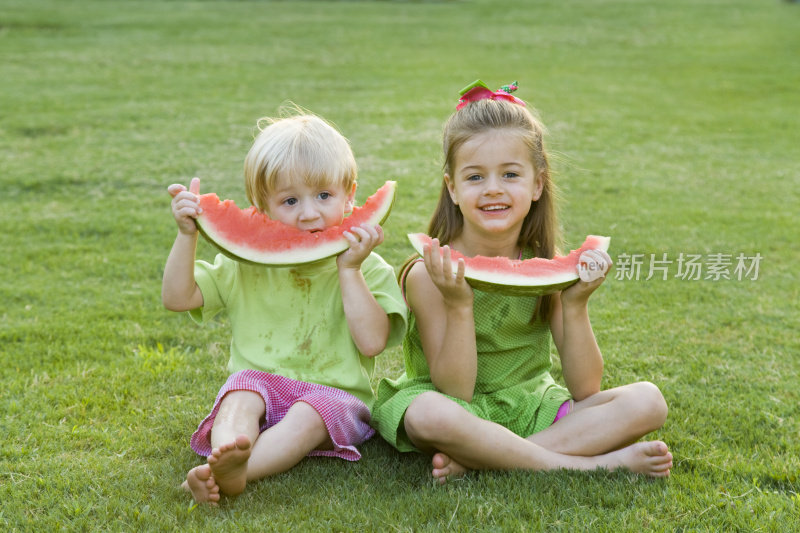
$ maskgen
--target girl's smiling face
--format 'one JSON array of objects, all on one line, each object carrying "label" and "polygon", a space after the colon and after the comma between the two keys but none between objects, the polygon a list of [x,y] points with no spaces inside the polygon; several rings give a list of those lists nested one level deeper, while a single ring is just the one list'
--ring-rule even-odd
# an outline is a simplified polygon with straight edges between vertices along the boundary
[{"label": "girl's smiling face", "polygon": [[311,186],[300,180],[279,179],[276,188],[269,195],[266,208],[266,214],[272,219],[297,228],[304,231],[317,232],[341,224],[346,213],[353,209],[355,186],[347,192],[342,184],[334,184],[323,186]]},{"label": "girl's smiling face", "polygon": [[524,220],[531,208],[531,203],[540,198],[544,180],[535,170],[528,147],[519,135],[509,129],[494,129],[476,135],[463,144],[456,152],[452,176],[446,174],[445,178],[451,198],[459,207],[464,219],[464,237],[474,234],[486,237],[518,237]]}]

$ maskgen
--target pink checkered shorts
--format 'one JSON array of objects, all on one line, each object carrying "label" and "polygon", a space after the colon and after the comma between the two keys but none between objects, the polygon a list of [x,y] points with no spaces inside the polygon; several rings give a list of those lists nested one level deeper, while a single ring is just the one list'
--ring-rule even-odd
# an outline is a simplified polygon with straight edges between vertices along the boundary
[{"label": "pink checkered shorts", "polygon": [[298,381],[276,375],[254,370],[244,370],[231,375],[218,394],[211,412],[200,424],[192,436],[190,443],[193,450],[200,455],[209,456],[212,450],[210,438],[213,424],[223,398],[229,391],[248,390],[257,393],[263,398],[266,408],[266,415],[260,422],[260,431],[262,432],[280,422],[294,403],[301,401],[309,404],[319,413],[325,424],[333,444],[334,450],[313,450],[309,455],[338,457],[351,461],[358,461],[361,456],[355,446],[364,442],[374,435],[375,431],[369,424],[371,416],[367,405],[353,395],[338,389],[322,385]]}]

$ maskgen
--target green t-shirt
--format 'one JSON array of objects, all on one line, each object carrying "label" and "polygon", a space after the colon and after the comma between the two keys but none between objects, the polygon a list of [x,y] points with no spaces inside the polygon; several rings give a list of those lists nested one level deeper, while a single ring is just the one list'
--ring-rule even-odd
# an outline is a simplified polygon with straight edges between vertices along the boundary
[{"label": "green t-shirt", "polygon": [[[335,257],[316,263],[291,267],[269,267],[240,263],[219,253],[213,265],[199,260],[195,265],[195,277],[204,299],[204,306],[190,312],[197,322],[208,320],[222,310],[227,312],[231,322],[232,336],[228,369],[231,373],[247,369],[258,370],[301,381],[320,384],[341,389],[357,397],[371,407],[374,397],[370,382],[374,368],[374,360],[360,354],[351,337],[344,313]],[[407,311],[392,268],[379,255],[372,253],[363,263],[361,269],[369,289],[389,317],[391,328],[387,347],[401,343],[407,327]]]}]

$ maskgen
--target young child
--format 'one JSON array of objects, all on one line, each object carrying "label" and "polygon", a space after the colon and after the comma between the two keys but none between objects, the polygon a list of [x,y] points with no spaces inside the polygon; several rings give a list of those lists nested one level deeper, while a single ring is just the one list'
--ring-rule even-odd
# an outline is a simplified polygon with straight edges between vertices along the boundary
[{"label": "young child", "polygon": [[[208,462],[190,470],[183,485],[197,501],[217,505],[221,494],[241,494],[247,482],[286,471],[308,455],[325,455],[355,461],[361,458],[356,446],[375,434],[369,425],[373,393],[370,382],[376,356],[388,345],[399,344],[406,330],[406,309],[391,267],[372,250],[384,240],[381,226],[362,225],[345,234],[351,246],[339,256],[308,265],[276,268],[239,263],[219,253],[213,264],[194,260],[198,234],[194,219],[201,213],[198,207],[199,179],[193,178],[189,190],[177,183],[168,187],[179,231],[164,268],[162,298],[166,309],[189,312],[200,323],[225,309],[230,317],[232,336],[228,369],[232,373],[218,395],[212,409],[191,438],[192,448]],[[248,200],[271,218],[312,233],[341,223],[354,204],[357,169],[348,141],[319,116],[299,114],[274,121],[260,132],[246,158],[244,170]]]},{"label": "young child", "polygon": [[[432,453],[433,476],[441,483],[470,469],[527,469],[531,470],[621,468],[656,477],[668,477],[673,459],[663,441],[636,442],[640,437],[663,426],[668,408],[657,386],[644,382],[601,391],[603,360],[590,324],[586,302],[603,281],[612,259],[603,251],[594,250],[581,257],[602,274],[592,281],[591,270],[581,271],[581,280],[562,292],[540,298],[508,296],[474,290],[465,282],[463,258],[452,271],[451,248],[467,256],[554,257],[557,234],[553,186],[543,141],[543,126],[512,92],[515,86],[493,92],[478,82],[466,90],[444,129],[444,178],[440,198],[429,228],[434,243],[424,248],[423,259],[409,261],[399,276],[411,314],[404,346],[405,373],[396,380],[380,381],[372,421],[382,436],[399,450]],[[556,383],[550,374],[550,335],[560,355],[566,389]]]}]

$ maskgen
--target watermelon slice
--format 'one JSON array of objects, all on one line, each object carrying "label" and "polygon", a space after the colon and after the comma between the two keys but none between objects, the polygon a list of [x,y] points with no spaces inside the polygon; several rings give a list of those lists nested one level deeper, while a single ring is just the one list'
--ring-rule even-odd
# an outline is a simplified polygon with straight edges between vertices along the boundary
[{"label": "watermelon slice", "polygon": [[[499,292],[512,295],[536,296],[552,293],[570,286],[579,279],[578,268],[579,257],[584,251],[595,249],[607,251],[610,243],[610,237],[589,235],[579,249],[573,250],[566,256],[557,256],[553,259],[535,258],[524,260],[514,260],[504,257],[490,257],[482,256],[466,257],[455,250],[451,250],[454,272],[457,267],[457,259],[461,258],[465,259],[465,277],[471,286],[486,292]],[[422,256],[424,244],[429,244],[433,241],[428,235],[421,233],[407,235],[415,250]]]},{"label": "watermelon slice", "polygon": [[382,224],[388,216],[394,202],[396,181],[388,181],[367,199],[363,206],[355,207],[352,213],[346,217],[341,225],[330,227],[320,232],[307,232],[271,219],[253,206],[245,209],[238,208],[233,200],[221,201],[215,193],[201,194],[199,204],[203,211],[196,219],[197,227],[206,239],[231,258],[248,263],[276,266],[290,266],[318,261],[341,253],[349,247],[349,243],[342,233],[361,224]]}]

